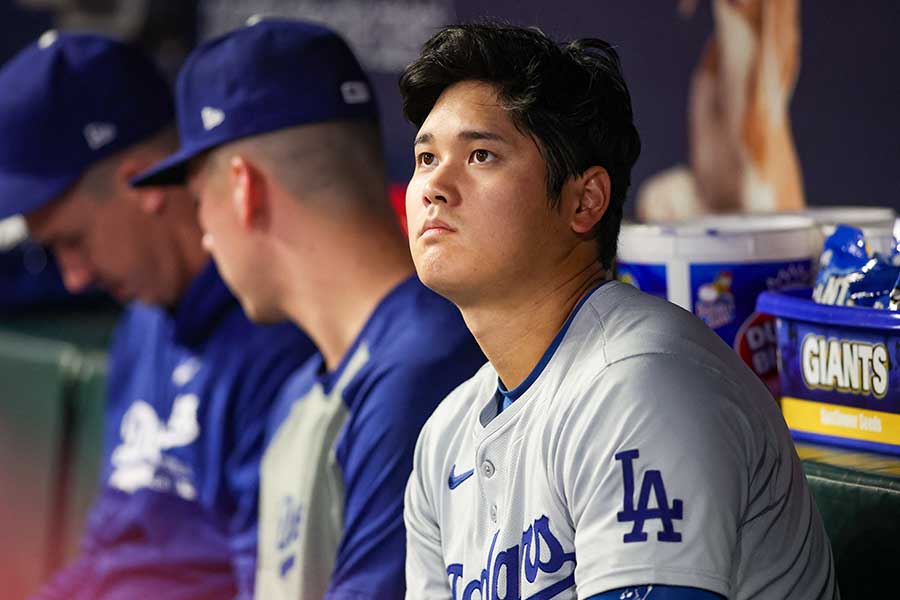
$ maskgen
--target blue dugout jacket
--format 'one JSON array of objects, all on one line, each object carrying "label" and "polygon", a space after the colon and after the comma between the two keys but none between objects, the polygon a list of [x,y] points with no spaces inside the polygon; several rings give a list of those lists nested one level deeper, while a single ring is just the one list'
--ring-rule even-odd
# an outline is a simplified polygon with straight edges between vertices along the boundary
[{"label": "blue dugout jacket", "polygon": [[174,311],[135,302],[128,307],[116,331],[110,353],[104,448],[100,486],[77,561],[59,574],[37,597],[73,600],[130,600],[138,598],[166,600],[251,598],[255,568],[259,464],[269,410],[284,381],[315,351],[311,342],[294,325],[258,326],[250,323],[211,263],[195,278]]}]

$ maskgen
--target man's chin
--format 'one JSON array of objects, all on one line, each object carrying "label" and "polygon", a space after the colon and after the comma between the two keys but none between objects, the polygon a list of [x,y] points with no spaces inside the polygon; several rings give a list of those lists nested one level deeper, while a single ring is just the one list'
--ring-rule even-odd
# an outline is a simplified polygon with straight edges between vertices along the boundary
[{"label": "man's chin", "polygon": [[255,303],[246,298],[241,297],[240,301],[243,311],[249,320],[257,324],[264,325],[281,323],[285,321],[285,317],[277,311],[272,310],[258,303]]},{"label": "man's chin", "polygon": [[465,282],[461,282],[443,269],[430,269],[424,268],[418,272],[418,276],[421,282],[427,287],[436,293],[455,303],[464,293],[465,287]]}]

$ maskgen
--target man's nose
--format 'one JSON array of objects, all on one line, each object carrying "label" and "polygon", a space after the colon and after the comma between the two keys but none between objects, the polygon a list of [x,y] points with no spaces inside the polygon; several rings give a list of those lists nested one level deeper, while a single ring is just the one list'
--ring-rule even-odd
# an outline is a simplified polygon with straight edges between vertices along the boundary
[{"label": "man's nose", "polygon": [[422,190],[422,200],[425,205],[437,203],[442,204],[455,204],[457,200],[456,188],[454,184],[454,175],[452,165],[441,165],[429,173]]}]

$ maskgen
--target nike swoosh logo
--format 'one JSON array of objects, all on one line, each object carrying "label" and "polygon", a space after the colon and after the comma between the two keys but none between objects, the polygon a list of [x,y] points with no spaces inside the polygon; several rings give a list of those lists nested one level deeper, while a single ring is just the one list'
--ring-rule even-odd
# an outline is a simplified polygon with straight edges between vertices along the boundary
[{"label": "nike swoosh logo", "polygon": [[448,482],[449,489],[452,490],[456,488],[467,479],[472,476],[474,472],[474,468],[461,474],[457,476],[455,474],[455,464],[451,467],[451,471],[449,475]]}]

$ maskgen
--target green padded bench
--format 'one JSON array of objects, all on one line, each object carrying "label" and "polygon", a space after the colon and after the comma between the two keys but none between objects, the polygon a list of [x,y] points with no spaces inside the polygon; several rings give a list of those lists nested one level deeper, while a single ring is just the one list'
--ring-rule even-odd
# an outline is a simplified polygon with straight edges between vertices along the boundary
[{"label": "green padded bench", "polygon": [[852,600],[856,598],[900,598],[893,569],[897,568],[900,557],[900,458],[797,442],[797,448],[811,488],[832,544],[839,584],[843,600]]},{"label": "green padded bench", "polygon": [[3,383],[0,395],[0,488],[3,500],[0,510],[0,538],[4,555],[0,565],[0,578],[4,583],[4,593],[11,598],[24,598],[53,566],[53,553],[58,535],[64,527],[61,483],[63,470],[61,458],[66,419],[64,400],[76,386],[80,357],[76,348],[66,344],[3,332],[0,336],[0,379]]},{"label": "green padded bench", "polygon": [[58,309],[43,309],[10,316],[0,315],[0,331],[13,332],[40,338],[68,342],[82,350],[106,351],[114,327],[121,312],[118,308],[111,306],[103,306],[95,308],[68,309],[62,312]]},{"label": "green padded bench", "polygon": [[0,597],[25,598],[54,571],[75,554],[88,510],[96,491],[99,462],[102,451],[106,364],[105,351],[116,315],[108,311],[67,313],[63,315],[22,315],[0,323],[0,489],[0,579],[4,586]]}]

